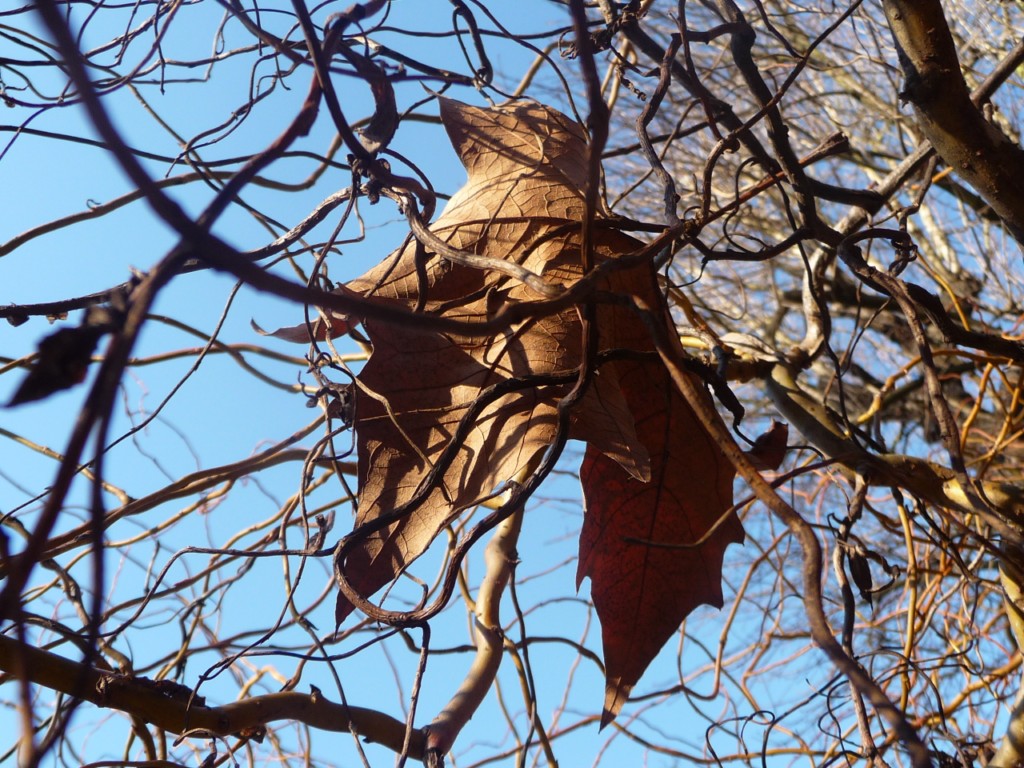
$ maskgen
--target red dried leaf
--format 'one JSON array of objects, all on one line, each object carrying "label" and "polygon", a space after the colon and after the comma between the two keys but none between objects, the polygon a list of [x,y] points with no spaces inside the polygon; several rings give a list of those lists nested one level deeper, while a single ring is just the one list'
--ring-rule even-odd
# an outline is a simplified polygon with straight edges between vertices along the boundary
[{"label": "red dried leaf", "polygon": [[788,426],[784,423],[773,420],[768,431],[756,438],[747,455],[754,467],[760,471],[775,471],[781,466],[787,450],[788,434]]},{"label": "red dried leaf", "polygon": [[691,611],[701,604],[722,605],[721,573],[723,554],[728,544],[743,541],[743,530],[735,512],[726,513],[732,503],[733,468],[675,388],[661,364],[654,361],[632,363],[622,377],[624,390],[635,418],[638,432],[651,456],[651,480],[645,483],[629,477],[599,452],[588,449],[581,471],[586,509],[580,541],[577,587],[586,576],[591,578],[591,593],[601,622],[606,672],[606,695],[601,726],[615,718],[645,669]]}]

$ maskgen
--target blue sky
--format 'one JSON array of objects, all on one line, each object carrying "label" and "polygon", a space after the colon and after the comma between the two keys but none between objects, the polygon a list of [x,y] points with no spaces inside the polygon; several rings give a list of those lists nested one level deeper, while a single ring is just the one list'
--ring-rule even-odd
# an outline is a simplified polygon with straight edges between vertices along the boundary
[{"label": "blue sky", "polygon": [[[193,354],[131,368],[123,381],[113,436],[141,423],[180,383],[182,388],[147,427],[109,453],[105,478],[136,499],[201,468],[238,461],[301,429],[315,417],[302,395],[265,384],[223,355],[213,354],[181,385],[197,356]],[[0,303],[30,303],[81,295],[106,288],[156,264],[175,242],[174,234],[142,203],[134,203],[111,215],[41,236],[0,258]],[[131,187],[104,149],[7,131],[0,134],[1,243],[34,226],[118,197]],[[521,548],[521,574],[537,574],[519,588],[531,636],[574,638],[597,652],[601,642],[595,619],[573,592],[575,538],[581,516],[571,458],[530,507]],[[291,462],[239,483],[225,500],[212,499],[190,521],[132,546],[130,559],[110,558],[110,596],[117,601],[138,596],[175,552],[185,546],[226,547],[238,531],[272,517],[300,486],[300,463]],[[161,295],[153,312],[209,332],[226,312],[219,340],[231,344],[264,346],[295,359],[279,361],[245,351],[247,361],[284,386],[311,381],[302,371],[303,347],[257,336],[249,321],[270,328],[302,322],[301,308],[245,287],[230,301],[234,279],[204,271],[176,279]],[[247,99],[249,86],[274,70],[268,60],[251,73],[248,62],[219,64],[208,83],[144,88],[145,105],[125,88],[106,100],[127,143],[171,157],[181,151],[171,131],[187,139],[226,121]],[[599,714],[604,685],[599,669],[563,643],[539,642],[531,648],[541,714],[556,710],[573,681],[562,721]],[[415,658],[397,639],[337,664],[350,702],[402,715],[412,683]],[[285,604],[281,561],[259,560],[224,600],[212,622],[225,635],[266,624]],[[357,239],[330,259],[330,275],[339,281],[359,274],[400,244],[407,230],[393,203],[359,206],[366,230],[350,222],[342,236]],[[262,103],[224,141],[198,150],[205,159],[231,157],[264,145],[285,126],[304,96],[309,73],[301,71]],[[0,411],[0,428],[60,452],[89,383],[38,403]],[[23,508],[29,525],[33,498],[51,483],[56,462],[6,436],[0,442],[0,512]],[[593,722],[555,744],[564,766],[589,765],[602,756],[611,764],[673,765],[674,758],[649,751],[611,729],[599,735]],[[391,147],[415,161],[442,192],[454,192],[465,176],[439,126],[410,122],[403,125]],[[708,627],[706,648],[669,646],[639,685],[638,694],[674,684],[689,669],[707,669],[726,615],[703,607],[691,621]],[[351,183],[345,171],[328,170],[313,188],[297,193],[247,188],[244,200],[286,224],[298,221],[328,194]],[[635,732],[701,754],[707,725],[678,694]],[[182,59],[208,51],[221,11],[215,3],[184,6],[164,47]],[[142,662],[175,649],[182,613],[172,613],[169,601],[124,638],[125,649]],[[453,691],[469,660],[465,653],[435,656],[427,670],[418,720],[425,723]],[[34,113],[23,108],[0,111],[3,124],[90,138],[94,133],[76,106]],[[74,723],[94,758],[121,754],[126,726],[104,713],[84,708]],[[511,744],[497,700],[491,695],[455,750],[463,765],[475,759],[472,744]],[[135,355],[143,360],[201,346],[201,340],[156,318],[142,335]],[[460,71],[467,69],[453,40],[381,34],[379,39]],[[272,236],[242,208],[233,208],[216,224],[215,232],[239,249],[256,248]],[[450,30],[451,4],[397,2],[391,24]],[[54,327],[37,317],[21,327],[1,326],[0,353],[5,360],[23,357]],[[258,682],[252,692],[275,690],[296,665],[289,659],[254,656],[238,666]],[[559,16],[550,3],[525,0],[499,9],[507,22],[545,32]],[[175,500],[110,530],[111,540],[127,539],[195,500]],[[468,642],[466,618],[458,605],[437,622],[433,642],[439,648]],[[493,51],[493,64],[513,85],[532,55],[508,45]],[[350,736],[316,735],[315,753],[345,765],[353,764]],[[322,563],[313,563],[296,599],[312,603],[331,581]],[[731,683],[713,696],[707,712],[751,714]],[[168,193],[195,214],[212,199],[213,191],[195,183]],[[500,677],[503,695],[523,726],[518,680],[507,659]],[[311,160],[279,162],[266,175],[293,184],[311,172]],[[83,521],[88,485],[76,482],[62,526],[71,527]],[[362,85],[345,80],[341,101],[354,117],[365,113],[368,102]],[[226,674],[202,689],[212,701],[231,701],[242,681]],[[173,562],[165,584],[201,570],[209,556],[192,553]],[[332,137],[325,110],[303,148],[323,153]],[[312,664],[302,679],[335,698],[335,685],[322,665]],[[331,596],[310,616],[323,635],[333,623]],[[149,160],[145,166],[156,179],[186,171],[183,165]],[[427,95],[418,83],[398,87],[400,109]],[[21,376],[11,371],[0,377],[0,402],[8,401]],[[339,505],[332,541],[347,530],[349,510]],[[199,660],[191,662],[181,681],[194,686],[203,667]],[[536,93],[549,95],[554,87],[550,71],[542,71]],[[763,725],[749,725],[750,750],[759,750]],[[278,639],[300,646],[309,639],[293,628]],[[54,597],[50,610],[64,620],[71,615],[66,603]],[[109,30],[91,27],[85,46],[98,45]],[[472,89],[463,88],[452,95],[473,103],[484,103]],[[627,706],[622,720],[647,711],[648,703]],[[786,683],[813,693],[815,685],[798,676]],[[436,554],[416,569],[430,579]],[[700,677],[699,693],[708,693],[713,670]],[[326,237],[334,219],[317,228],[311,239]],[[390,761],[369,747],[374,766]],[[169,123],[166,129],[153,120],[150,107]],[[182,593],[198,596],[201,584]],[[480,572],[479,552],[470,572]]]},{"label": "blue sky", "polygon": [[[147,427],[108,453],[105,478],[137,499],[199,468],[237,461],[297,431],[317,416],[301,396],[266,385],[221,355],[210,355]],[[153,266],[175,242],[174,234],[138,201],[112,214],[38,237],[0,259],[1,302],[24,304],[81,295],[109,287]],[[116,198],[131,187],[105,149],[7,131],[0,133],[0,182],[5,213],[0,219],[0,243],[43,223]],[[224,546],[236,532],[271,516],[300,485],[300,464],[292,462],[240,483],[225,501],[212,500],[192,524],[177,526],[133,547],[129,559],[108,558],[110,595],[130,600],[182,546]],[[179,136],[188,138],[225,120],[246,100],[250,72],[230,62],[217,66],[210,81],[200,86],[143,89],[141,94]],[[350,702],[403,716],[416,658],[392,642],[389,653],[400,683],[391,681],[390,663],[377,647],[338,665]],[[161,295],[153,312],[209,332],[225,312],[235,280],[205,271],[176,279]],[[300,359],[304,348],[256,336],[251,319],[267,329],[301,322],[301,308],[243,287],[230,304],[219,339],[230,344],[263,345]],[[284,595],[280,561],[258,560],[241,587],[220,603],[215,623],[225,634],[268,623],[262,613],[282,611]],[[33,404],[0,411],[0,428],[54,451],[62,451],[89,381],[85,385]],[[130,368],[116,409],[114,437],[144,420],[179,383],[196,360],[194,353],[175,360]],[[57,462],[7,436],[0,441],[0,511],[22,508],[21,518],[31,526],[32,499],[50,484]],[[357,275],[399,245],[406,229],[392,203],[384,201],[375,207],[360,205],[366,233],[330,261],[330,276],[339,280]],[[291,92],[278,90],[223,143],[199,150],[205,158],[236,155],[264,144],[283,128],[304,96],[308,74],[290,79]],[[439,127],[414,123],[398,135],[392,147],[415,160],[442,192],[452,192],[465,177]],[[132,94],[123,89],[106,100],[127,144],[173,157],[181,147]],[[545,525],[528,529],[527,551],[552,552],[528,567],[539,570],[570,558],[579,510],[566,503],[537,506]],[[316,187],[298,194],[246,189],[245,200],[285,223],[296,222],[326,195],[351,183],[347,173],[330,170]],[[118,645],[141,664],[178,644],[178,617],[163,603]],[[220,12],[215,4],[184,8],[164,47],[182,59],[208,49]],[[32,112],[26,108],[0,112],[5,125],[91,138],[96,135],[77,107]],[[82,708],[71,732],[86,735],[88,758],[115,757],[124,749],[125,726],[104,712]],[[428,669],[418,722],[426,722],[454,690],[468,660],[464,654],[438,657]],[[77,313],[51,326],[42,318],[0,329],[0,353],[6,360],[23,357],[58,326],[78,322]],[[201,346],[202,340],[154,319],[140,338],[135,357],[144,358]],[[249,214],[234,208],[219,221],[214,231],[240,249],[261,245],[271,237]],[[538,612],[529,619],[530,632],[544,634],[545,623],[574,616],[578,626],[569,635],[583,634],[587,612],[571,603]],[[130,538],[188,503],[175,501],[109,530],[112,540]],[[532,652],[545,680],[564,676],[575,654],[557,646]],[[254,366],[285,385],[300,381],[301,365],[246,354]],[[456,609],[435,631],[434,644],[467,643],[465,620]],[[349,764],[351,737],[320,734],[314,752]],[[88,484],[78,480],[59,528],[69,528],[84,521]],[[189,210],[197,214],[213,196],[210,190],[195,184],[168,192]],[[226,675],[203,686],[211,701],[231,701],[238,693],[239,681]],[[314,165],[309,160],[277,164],[267,175],[290,183],[302,179]],[[592,664],[578,677],[592,707],[599,712],[603,680]],[[313,600],[331,581],[319,562],[302,583],[300,599]],[[203,567],[207,555],[186,555],[173,564],[166,580],[172,583]],[[505,739],[493,697],[475,722],[496,724],[473,738]],[[335,685],[322,665],[312,664],[300,687],[315,684],[336,700]],[[323,153],[331,140],[329,122],[322,116],[303,148]],[[367,104],[359,85],[348,82],[342,101],[357,117]],[[248,665],[291,675],[293,660],[255,657]],[[310,617],[323,632],[332,626],[332,596]],[[0,377],[0,401],[7,402],[21,378],[14,370]],[[146,166],[155,179],[185,171],[184,166],[152,161]],[[555,707],[565,686],[560,683],[539,693],[542,707]],[[592,727],[581,732],[574,748],[592,752],[599,744]],[[398,88],[402,107],[427,94],[417,84]],[[450,26],[450,6],[438,3],[436,28]],[[51,614],[73,623],[65,601],[54,599]],[[515,72],[522,64],[505,51],[494,62]],[[269,671],[253,691],[274,690],[281,684]],[[350,525],[347,511],[340,507],[333,541]],[[192,661],[182,680],[195,685],[203,665]],[[560,481],[558,495],[578,496],[573,480]],[[437,41],[422,42],[423,54],[439,58]],[[571,565],[557,572],[568,588],[574,571]],[[101,41],[94,24],[86,38],[86,48]],[[374,765],[391,758],[367,746]],[[512,675],[505,676],[511,702],[517,699]],[[527,584],[522,596],[533,601],[538,586]],[[292,630],[281,642],[307,643]],[[8,712],[1,730],[10,733],[15,727]],[[479,102],[477,95],[465,88],[458,96]],[[357,237],[359,228],[350,225],[342,237]],[[413,21],[423,27],[423,16],[412,10]],[[8,87],[18,80],[4,72]],[[330,222],[313,235],[324,237]],[[457,57],[450,66],[465,69]]]}]

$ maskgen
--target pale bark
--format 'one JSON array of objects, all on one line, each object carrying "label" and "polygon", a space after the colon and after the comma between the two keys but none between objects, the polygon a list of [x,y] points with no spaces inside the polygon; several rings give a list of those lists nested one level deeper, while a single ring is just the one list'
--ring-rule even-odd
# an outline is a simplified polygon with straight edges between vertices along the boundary
[{"label": "pale bark", "polygon": [[884,7],[905,78],[901,98],[913,105],[922,131],[948,166],[977,191],[1001,218],[1014,238],[1024,245],[1024,180],[1020,177],[1024,166],[1024,150],[1012,142],[992,123],[987,120],[973,101],[961,70],[954,43],[939,0],[885,0]]}]

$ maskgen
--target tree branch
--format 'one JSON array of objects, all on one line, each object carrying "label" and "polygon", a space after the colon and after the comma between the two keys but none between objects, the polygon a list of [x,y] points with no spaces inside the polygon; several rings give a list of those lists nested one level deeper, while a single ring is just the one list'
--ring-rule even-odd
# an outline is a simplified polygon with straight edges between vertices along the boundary
[{"label": "tree branch", "polygon": [[427,749],[443,755],[449,751],[458,735],[479,707],[487,693],[491,690],[502,658],[504,637],[500,621],[500,602],[518,556],[516,547],[522,522],[523,511],[521,507],[497,527],[485,550],[486,573],[480,585],[475,604],[474,617],[476,640],[476,655],[470,669],[455,695],[427,728]]},{"label": "tree branch", "polygon": [[898,53],[905,80],[900,96],[914,106],[922,131],[945,162],[983,197],[1002,219],[1015,239],[1024,246],[1024,181],[1019,170],[1024,166],[1024,151],[987,120],[972,100],[960,67],[955,44],[946,21],[940,0],[884,0],[883,6]]},{"label": "tree branch", "polygon": [[[106,708],[120,710],[149,724],[176,734],[227,736],[243,734],[278,720],[294,720],[318,729],[340,732],[354,730],[369,741],[380,744],[396,752],[401,751],[406,735],[406,723],[375,710],[341,705],[327,700],[318,691],[308,694],[293,692],[274,693],[245,699],[217,707],[204,706],[189,696],[186,688],[172,684],[162,685],[146,678],[135,678],[98,670],[30,645],[24,645],[9,637],[0,635],[0,669],[12,676]],[[425,740],[423,733],[414,730],[407,754],[417,759],[423,759]]]},{"label": "tree branch", "polygon": [[698,386],[680,361],[686,357],[677,337],[669,336],[653,311],[638,300],[638,305],[646,319],[658,352],[678,391],[685,399],[702,425],[761,502],[790,530],[801,548],[802,568],[802,597],[811,638],[836,667],[871,703],[875,710],[892,728],[909,753],[913,768],[926,768],[932,765],[928,749],[903,712],[896,706],[859,662],[848,654],[836,639],[824,610],[824,598],[822,592],[822,550],[813,527],[790,506],[760,474],[743,451],[739,448]]}]

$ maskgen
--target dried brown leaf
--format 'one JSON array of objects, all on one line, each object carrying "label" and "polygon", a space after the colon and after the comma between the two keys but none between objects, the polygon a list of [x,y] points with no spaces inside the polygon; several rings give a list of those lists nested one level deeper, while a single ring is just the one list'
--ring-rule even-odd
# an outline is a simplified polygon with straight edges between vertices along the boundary
[{"label": "dried brown leaf", "polygon": [[[615,717],[638,678],[688,613],[700,603],[722,604],[721,567],[725,546],[742,538],[742,528],[731,506],[733,468],[670,380],[629,297],[655,311],[646,321],[672,324],[649,263],[612,273],[598,289],[628,300],[597,304],[593,313],[599,350],[612,356],[591,374],[588,390],[573,415],[569,435],[589,442],[582,477],[587,508],[580,546],[579,580],[590,576],[595,604],[602,623],[608,680],[604,722]],[[399,509],[406,514],[359,541],[339,566],[360,594],[369,595],[398,576],[455,517],[534,465],[556,435],[558,400],[568,392],[581,364],[583,327],[576,307],[554,315],[523,320],[495,335],[480,337],[435,332],[413,323],[367,320],[363,327],[374,349],[356,384],[355,411],[359,472],[358,527]],[[514,262],[552,284],[570,286],[583,276],[579,231],[585,212],[586,142],[578,127],[563,115],[536,104],[519,103],[496,109],[482,109],[442,100],[441,118],[470,177],[430,230],[448,246],[473,255]],[[469,322],[489,319],[507,305],[540,297],[506,269],[480,269],[425,254],[413,243],[346,287],[366,299]],[[608,228],[595,228],[593,257],[596,264],[639,249],[639,242]],[[347,598],[338,596],[338,622],[353,609]],[[451,461],[434,471],[436,483],[426,486],[432,470],[446,457]]]},{"label": "dried brown leaf", "polygon": [[[368,320],[363,327],[374,351],[359,377],[355,408],[359,463],[359,525],[410,502],[454,436],[456,429],[481,392],[524,376],[571,375],[580,363],[580,322],[575,308],[553,316],[523,321],[494,336],[478,338],[426,331],[414,325]],[[534,104],[518,104],[500,109],[481,109],[442,99],[442,120],[469,174],[468,182],[451,200],[431,230],[451,246],[474,254],[512,260],[554,283],[570,284],[582,275],[577,226],[584,209],[581,190],[585,179],[585,142],[577,126],[561,114]],[[501,395],[478,414],[449,467],[413,513],[365,540],[349,554],[344,565],[347,578],[364,596],[375,592],[423,552],[450,519],[535,463],[555,435],[555,406],[571,384],[528,387]],[[539,298],[527,287],[503,274],[456,265],[432,255],[424,266],[427,278],[421,285],[416,266],[416,244],[410,244],[346,287],[368,298],[413,309],[421,302],[424,313],[470,321],[489,318],[507,303]],[[614,374],[596,376],[570,432],[597,445],[634,476],[647,477],[649,456],[633,430],[632,419]],[[608,232],[596,246],[597,258],[612,258],[638,244],[622,234]],[[349,601],[340,595],[337,613],[339,622],[352,610]]]}]

